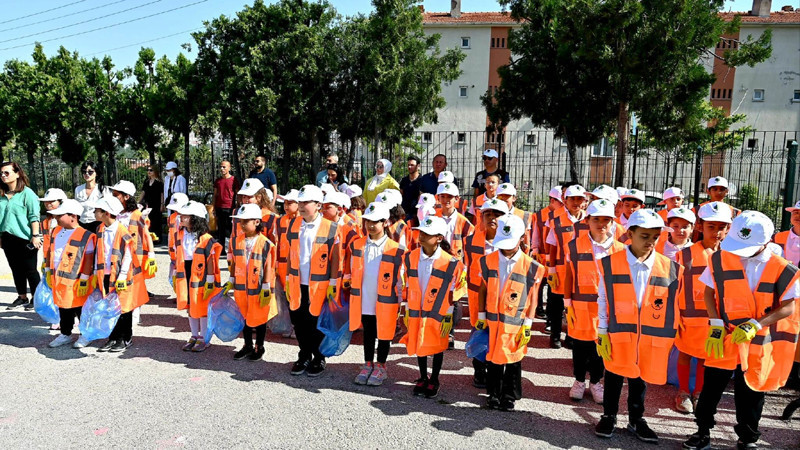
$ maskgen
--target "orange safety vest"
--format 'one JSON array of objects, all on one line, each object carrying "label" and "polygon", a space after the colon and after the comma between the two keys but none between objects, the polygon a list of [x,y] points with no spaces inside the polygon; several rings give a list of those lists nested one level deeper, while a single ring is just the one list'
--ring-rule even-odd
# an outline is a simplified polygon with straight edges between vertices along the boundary
[{"label": "orange safety vest", "polygon": [[134,254],[134,259],[139,259],[139,265],[143,265],[146,259],[146,255],[144,255],[150,251],[150,243],[148,227],[145,221],[142,217],[141,211],[137,209],[131,213],[128,228],[129,233],[133,239],[135,251]]},{"label": "orange safety vest", "polygon": [[584,220],[574,223],[569,219],[567,210],[563,209],[551,222],[551,228],[555,234],[556,240],[556,259],[553,263],[556,269],[556,272],[559,279],[559,284],[557,288],[551,288],[552,292],[563,296],[564,292],[563,284],[566,274],[566,265],[565,256],[567,249],[566,245],[577,236],[589,233],[589,228]]},{"label": "orange safety vest", "polygon": [[475,226],[476,230],[482,230],[483,228],[482,220],[481,215],[481,207],[488,199],[485,193],[474,198],[472,204],[472,209],[473,215],[471,223]]},{"label": "orange safety vest", "polygon": [[177,306],[178,310],[189,309],[189,317],[194,318],[207,317],[208,303],[211,297],[204,299],[206,279],[208,275],[213,275],[215,290],[220,289],[219,257],[223,246],[207,232],[199,238],[192,259],[191,273],[187,278],[184,261],[186,260],[184,253],[183,246],[179,243],[176,249],[176,280],[174,288],[177,299]]},{"label": "orange safety vest", "polygon": [[264,215],[263,215],[261,220],[262,224],[262,234],[266,237],[273,243],[277,242],[276,233],[276,225],[278,221],[279,217],[277,214],[269,211]]},{"label": "orange safety vest", "polygon": [[450,287],[463,270],[463,265],[459,259],[442,250],[439,258],[433,262],[432,271],[425,292],[421,292],[419,281],[418,265],[422,248],[405,253],[404,260],[406,272],[406,284],[404,292],[409,316],[406,335],[401,338],[400,342],[406,345],[407,355],[428,356],[443,352],[448,348],[448,336],[441,337],[441,323],[453,303],[453,294]]},{"label": "orange safety vest", "polygon": [[179,223],[178,216],[180,215],[176,212],[173,212],[168,218],[168,249],[169,255],[171,262],[175,262],[176,243],[181,241],[183,233],[182,228]]},{"label": "orange safety vest", "polygon": [[[73,232],[63,250],[61,260],[57,269],[53,266],[52,253],[48,258],[48,266],[53,276],[53,300],[56,306],[66,309],[80,307],[84,304],[88,296],[78,296],[74,289],[80,277],[86,248],[90,242],[95,243],[97,238],[90,232],[78,226]],[[55,237],[62,231],[62,227],[56,227],[51,234],[51,243],[55,243]]]},{"label": "orange safety vest", "polygon": [[402,218],[397,221],[391,224],[389,228],[389,238],[396,242],[400,244],[401,237],[406,235],[406,244],[408,241],[408,232],[410,229]]},{"label": "orange safety vest", "polygon": [[538,300],[538,288],[546,272],[545,268],[529,256],[523,253],[514,266],[503,286],[499,286],[499,250],[480,258],[481,277],[486,286],[486,316],[489,333],[489,347],[485,360],[499,365],[520,362],[527,352],[527,345],[520,347],[516,341],[519,331],[525,320],[536,307]]},{"label": "orange safety vest", "polygon": [[[590,341],[597,339],[598,322],[599,322],[597,301],[600,278],[589,233],[581,233],[579,237],[570,241],[567,247],[570,262],[567,266],[567,270],[571,272],[572,280],[571,302],[575,316],[575,327],[568,327],[568,335],[577,340]],[[609,255],[622,251],[626,248],[622,243],[614,240],[608,250]]]},{"label": "orange safety vest", "polygon": [[715,286],[715,294],[719,317],[723,320],[729,332],[725,337],[722,359],[706,358],[706,366],[732,370],[741,363],[747,385],[755,391],[769,391],[776,390],[785,384],[790,373],[800,330],[800,315],[797,310],[793,316],[781,320],[768,327],[762,328],[750,342],[737,345],[732,343],[732,330],[738,325],[751,319],[758,319],[781,306],[781,299],[798,278],[798,269],[783,258],[773,254],[765,265],[763,273],[755,290],[750,288],[739,256],[720,250],[710,257],[710,270]]},{"label": "orange safety vest", "polygon": [[347,213],[347,217],[351,218],[356,223],[358,228],[362,228],[362,211],[357,209],[354,209]]},{"label": "orange safety vest", "polygon": [[[101,223],[97,230],[95,258],[96,264],[96,274],[98,278],[98,285],[104,297],[110,292],[105,290],[103,281],[106,274],[110,275],[109,282],[109,288],[113,288],[121,269],[121,264],[126,254],[130,252],[132,256],[126,280],[127,289],[117,292],[123,314],[141,306],[149,301],[146,288],[142,278],[135,275],[137,271],[141,273],[141,267],[137,259],[133,254],[135,251],[133,239],[124,226],[116,232],[112,249],[105,249],[102,234],[106,226]],[[111,251],[110,267],[105,267],[105,256],[107,251]]]},{"label": "orange safety vest", "polygon": [[[52,243],[52,231],[58,227],[56,218],[50,218],[48,214],[41,224],[42,240],[42,247],[44,262],[48,265],[48,259],[50,252],[50,247]],[[56,223],[54,227],[49,226],[54,222]]]},{"label": "orange safety vest", "polygon": [[[379,278],[377,288],[376,319],[378,340],[390,340],[394,338],[400,302],[398,298],[396,289],[405,248],[391,239],[387,239],[385,243],[379,266]],[[352,275],[350,297],[350,330],[355,331],[361,327],[362,308],[361,303],[363,280],[365,265],[363,256],[368,237],[361,237],[353,242],[350,246],[350,265],[344,270]]]},{"label": "orange safety vest", "polygon": [[683,267],[662,255],[655,252],[655,259],[643,298],[641,307],[638,307],[630,270],[627,260],[627,251],[621,251],[600,260],[604,286],[607,295],[608,331],[611,347],[611,361],[604,361],[606,370],[626,378],[640,378],[647,383],[666,384],[669,355],[675,339],[679,321],[677,301],[682,292]]},{"label": "orange safety vest", "polygon": [[288,232],[288,228],[291,221],[297,214],[291,216],[287,215],[281,216],[278,220],[276,228],[277,236],[277,279],[281,286],[284,286],[288,275],[288,259],[289,253]]},{"label": "orange safety vest", "polygon": [[263,307],[260,304],[259,296],[262,290],[262,283],[269,283],[271,288],[274,287],[275,274],[276,246],[262,234],[257,234],[254,243],[249,260],[246,260],[246,244],[244,234],[237,241],[237,245],[233,250],[234,265],[235,267],[232,279],[235,299],[240,311],[245,318],[247,327],[255,327],[267,323],[270,319],[278,314],[277,302],[273,296],[269,304]]},{"label": "orange safety vest", "polygon": [[482,281],[479,260],[485,255],[486,245],[486,235],[484,231],[477,230],[466,238],[464,250],[464,261],[467,272],[468,303],[470,324],[474,327],[477,320],[479,311],[478,298],[478,291]]},{"label": "orange safety vest", "polygon": [[[309,288],[309,310],[314,317],[319,315],[325,298],[330,279],[339,278],[339,271],[340,267],[338,262],[331,263],[332,258],[340,254],[341,244],[336,242],[338,230],[338,224],[322,217],[312,248],[312,253],[310,257]],[[287,235],[290,250],[288,263],[287,294],[291,310],[297,310],[300,306],[301,301],[300,258],[300,230],[303,223],[302,217],[298,216],[291,221]]]},{"label": "orange safety vest", "polygon": [[680,313],[680,327],[676,338],[675,345],[681,352],[700,359],[706,359],[708,355],[705,350],[705,341],[708,336],[709,325],[708,320],[708,314],[704,299],[705,286],[699,279],[709,264],[710,255],[699,241],[689,247],[680,250],[677,255],[677,262],[684,267],[684,294],[679,298],[678,302]]},{"label": "orange safety vest", "polygon": [[[475,228],[464,215],[457,211],[453,213],[456,214],[454,230],[453,234],[449,243],[451,247],[451,254],[459,259],[463,259],[463,250],[466,238],[473,233]],[[441,211],[437,211],[437,215],[442,217]],[[418,239],[418,233],[416,238]]]}]

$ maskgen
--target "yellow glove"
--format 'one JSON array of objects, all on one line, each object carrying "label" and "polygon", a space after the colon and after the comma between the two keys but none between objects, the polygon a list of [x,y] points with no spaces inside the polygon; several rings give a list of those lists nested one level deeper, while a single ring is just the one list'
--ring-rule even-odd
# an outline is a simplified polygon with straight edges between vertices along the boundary
[{"label": "yellow glove", "polygon": [[222,294],[224,295],[228,293],[232,288],[233,290],[233,283],[229,281],[222,286]]},{"label": "yellow glove", "polygon": [[569,330],[570,329],[574,329],[575,327],[576,318],[574,309],[575,308],[571,306],[567,307],[567,312],[566,316]]},{"label": "yellow glove", "polygon": [[598,334],[596,346],[598,355],[602,357],[605,361],[611,361],[611,346],[609,337],[607,332]]},{"label": "yellow glove", "polygon": [[408,327],[409,319],[409,311],[408,307],[406,307],[404,312],[403,321],[405,326]]},{"label": "yellow glove", "polygon": [[52,289],[53,285],[53,282],[52,273],[50,270],[46,270],[45,273],[45,282],[48,287]]},{"label": "yellow glove", "polygon": [[47,266],[47,265],[46,261],[43,261],[40,267],[40,272],[44,272],[46,270]]},{"label": "yellow glove", "polygon": [[149,234],[152,240],[156,242],[159,240],[157,235],[153,232],[150,232]]},{"label": "yellow glove", "polygon": [[447,337],[449,334],[452,328],[453,324],[453,316],[452,314],[448,314],[446,315],[445,315],[442,321],[441,328],[441,337]]},{"label": "yellow glove", "polygon": [[340,308],[342,307],[341,303],[338,301],[336,293],[336,286],[334,285],[329,285],[326,292],[326,296],[327,300],[331,302]]},{"label": "yellow glove", "polygon": [[272,296],[271,290],[267,289],[266,290],[262,290],[259,295],[259,302],[261,307],[266,307],[270,303]]},{"label": "yellow glove", "polygon": [[154,258],[148,258],[145,263],[144,268],[144,269],[150,277],[154,276],[157,271],[157,266],[156,262]]},{"label": "yellow glove", "polygon": [[204,286],[204,290],[203,299],[204,301],[209,299],[212,295],[214,290],[214,283],[212,282],[206,282]]},{"label": "yellow glove", "polygon": [[124,291],[128,289],[127,282],[124,280],[117,280],[115,284],[115,290],[118,291]]},{"label": "yellow glove", "polygon": [[177,291],[177,278],[176,276],[172,276],[172,282],[173,290]]},{"label": "yellow glove", "polygon": [[523,347],[527,346],[528,342],[530,341],[531,335],[531,329],[530,325],[523,325],[518,332],[517,337],[518,347]]},{"label": "yellow glove", "polygon": [[87,295],[90,289],[93,290],[95,286],[96,282],[95,281],[95,277],[90,277],[89,279],[83,280],[79,280],[77,287],[77,294],[79,297],[83,297]]},{"label": "yellow glove", "polygon": [[723,341],[725,337],[726,333],[724,325],[718,324],[710,326],[707,338],[705,342],[705,350],[707,355],[716,359],[720,359],[724,356],[723,347],[724,349]]},{"label": "yellow glove", "polygon": [[287,281],[285,285],[285,294],[287,302],[291,304],[292,300],[291,294],[290,291],[291,283]]},{"label": "yellow glove", "polygon": [[486,319],[486,313],[484,312],[480,312],[482,313],[478,313],[478,318],[475,325],[475,329],[482,330],[487,328]]},{"label": "yellow glove", "polygon": [[760,328],[755,324],[753,319],[750,319],[750,321],[742,323],[735,328],[732,334],[732,342],[735,344],[740,344],[748,342],[753,339]]},{"label": "yellow glove", "polygon": [[558,277],[557,273],[552,273],[548,275],[547,281],[551,289],[557,289],[560,283]]}]

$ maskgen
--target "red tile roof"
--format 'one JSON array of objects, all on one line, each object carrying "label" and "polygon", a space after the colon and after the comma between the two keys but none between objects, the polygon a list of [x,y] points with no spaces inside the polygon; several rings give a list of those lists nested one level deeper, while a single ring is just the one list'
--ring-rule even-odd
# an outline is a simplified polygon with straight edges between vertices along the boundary
[{"label": "red tile roof", "polygon": [[[460,18],[453,18],[449,12],[423,12],[423,22],[426,24],[474,24],[478,23],[495,24],[512,24],[516,23],[509,13],[499,12],[463,12]],[[727,21],[732,20],[735,15],[741,16],[742,23],[749,23],[782,24],[796,23],[800,24],[800,10],[793,11],[779,11],[771,12],[769,17],[752,16],[749,12],[723,12],[719,15]]]},{"label": "red tile roof", "polygon": [[771,12],[769,17],[750,16],[750,12],[723,12],[719,14],[724,20],[728,21],[732,20],[734,16],[741,16],[742,23],[788,24],[791,23],[800,24],[800,10],[793,11],[777,11]]}]

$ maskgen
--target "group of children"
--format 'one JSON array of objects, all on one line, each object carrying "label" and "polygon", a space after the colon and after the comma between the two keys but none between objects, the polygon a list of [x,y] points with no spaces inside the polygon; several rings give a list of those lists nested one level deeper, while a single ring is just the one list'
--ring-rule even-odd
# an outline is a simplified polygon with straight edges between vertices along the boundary
[{"label": "group of children", "polygon": [[[205,206],[174,193],[168,206],[169,273],[179,308],[188,310],[191,335],[183,351],[204,351],[209,298],[231,292],[245,320],[244,346],[233,354],[234,359],[262,359],[268,322],[287,306],[300,351],[290,374],[317,377],[327,368],[317,321],[326,301],[329,308],[349,308],[349,330],[364,330],[364,362],[353,382],[377,387],[388,378],[386,363],[392,341],[404,323],[406,330],[400,340],[409,356],[417,356],[420,375],[414,383],[413,395],[437,397],[444,354],[453,344],[452,330],[461,320],[462,299],[466,299],[471,327],[490,334],[486,360],[473,359],[473,384],[487,390],[486,408],[510,410],[522,395],[521,362],[526,353],[534,318],[543,315],[543,289],[549,284],[546,312],[552,348],[571,347],[575,380],[568,396],[581,401],[588,386],[592,399],[604,407],[595,433],[609,438],[615,430],[623,382],[628,378],[628,429],[644,442],[658,442],[644,418],[646,384],[666,384],[669,357],[674,345],[679,352],[677,410],[695,413],[698,429],[683,448],[709,448],[716,407],[729,378],[734,377],[739,448],[755,448],[765,392],[783,387],[793,367],[800,324],[798,261],[800,254],[800,203],[791,210],[793,230],[775,235],[771,221],[759,212],[737,210],[724,202],[728,181],[718,176],[708,181],[710,201],[689,209],[679,188],[666,189],[661,212],[646,209],[643,191],[617,190],[604,185],[590,192],[573,183],[551,189],[547,207],[533,213],[516,208],[516,188],[493,175],[486,177],[487,192],[466,207],[450,172],[441,172],[436,196],[421,194],[414,215],[402,210],[402,193],[387,189],[366,206],[357,185],[340,192],[328,186],[307,185],[274,199],[257,178],[244,180],[228,243],[216,241],[209,232]],[[65,197],[53,203],[49,190],[43,201],[55,223],[46,228],[45,271],[61,314],[61,334],[50,346],[69,344],[73,325],[87,296],[96,286],[105,294],[116,290],[124,312],[108,341],[98,351],[124,352],[132,340],[132,312],[148,300],[144,279],[153,276],[156,270],[146,216],[133,203],[134,185],[122,180],[93,206],[101,224],[96,236],[77,227],[81,206]],[[229,280],[222,284],[219,257],[227,254]],[[693,358],[696,366],[694,389],[688,388]],[[283,202],[284,215],[277,215],[274,203]],[[562,341],[562,319],[565,313],[567,339]],[[88,344],[79,338],[74,347]]]}]

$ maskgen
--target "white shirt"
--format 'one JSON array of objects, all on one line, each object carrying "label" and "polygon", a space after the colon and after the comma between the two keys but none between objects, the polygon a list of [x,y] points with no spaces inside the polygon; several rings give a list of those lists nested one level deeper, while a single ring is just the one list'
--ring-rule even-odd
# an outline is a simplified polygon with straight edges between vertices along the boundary
[{"label": "white shirt", "polygon": [[198,244],[198,238],[196,233],[191,233],[184,229],[184,232],[181,244],[183,249],[184,256],[184,260],[187,261],[194,259],[194,253]]},{"label": "white shirt", "polygon": [[673,261],[676,261],[678,252],[679,252],[685,248],[690,247],[693,243],[691,239],[687,239],[687,242],[680,246],[673,244],[667,239],[664,246],[663,254]]},{"label": "white shirt", "polygon": [[[740,258],[743,266],[749,287],[754,292],[760,280],[766,265],[770,258],[772,252],[781,255],[775,251],[781,248],[774,244],[770,243],[766,249],[757,255],[747,258]],[[784,301],[796,298],[800,298],[800,282],[796,281],[792,286],[787,289],[787,292],[781,300]],[[699,281],[714,290],[714,283],[711,275],[709,266],[704,270],[699,279]]]},{"label": "white shirt", "polygon": [[[113,246],[117,232],[121,229],[127,231],[117,220],[112,225],[104,228],[102,236],[105,254],[105,263],[106,271],[110,270],[112,253]],[[119,279],[126,279],[132,260],[132,252],[127,250],[120,264],[120,272],[118,276]],[[96,259],[95,261],[95,270],[97,270]]]},{"label": "white shirt", "polygon": [[620,215],[619,219],[620,223],[623,227],[627,225],[628,221],[628,216],[627,218],[624,214],[620,214]]},{"label": "white shirt", "polygon": [[[554,228],[551,228],[546,239],[546,243],[553,246],[557,245],[557,237]],[[582,217],[576,217],[572,216],[568,211],[566,215],[570,221],[574,224],[584,219],[585,215],[582,214]]]},{"label": "white shirt", "polygon": [[455,227],[457,223],[458,211],[454,209],[453,213],[449,216],[444,216],[444,213],[442,216],[448,228],[446,233],[444,236],[445,241],[452,244],[453,236],[455,232]]},{"label": "white shirt", "polygon": [[318,213],[315,219],[310,223],[302,219],[299,234],[299,263],[300,281],[301,285],[309,285],[310,271],[310,262],[312,254],[314,241],[322,219],[322,214]]},{"label": "white shirt", "polygon": [[[626,249],[626,255],[638,307],[641,308],[643,297],[646,291],[648,281],[654,264],[656,252],[654,251],[643,261],[639,261],[637,257],[632,254],[629,245]],[[607,299],[605,288],[605,283],[599,283],[598,304],[599,328],[604,329],[608,329],[608,322]]]},{"label": "white shirt", "polygon": [[[422,249],[420,249],[420,255],[418,265],[418,277],[421,296],[424,295],[427,290],[427,286],[433,269],[434,262],[441,257],[442,250],[439,246],[431,257],[428,257]],[[454,291],[458,280],[458,274],[455,274],[451,284],[448,288],[449,291]],[[452,313],[454,307],[452,306],[448,309],[448,313]]]},{"label": "white shirt", "polygon": [[[52,247],[53,267],[57,268],[61,261],[63,252],[71,237],[75,230],[76,229],[62,229],[55,237],[54,242]],[[95,247],[93,241],[89,241],[86,246],[84,253],[86,255],[94,255]]]},{"label": "white shirt", "polygon": [[75,188],[74,194],[75,192],[74,198],[80,203],[83,208],[83,212],[79,218],[79,222],[87,224],[96,221],[94,214],[94,208],[87,205],[99,199],[104,195],[110,193],[109,189],[107,187],[101,192],[97,185],[89,194],[86,190],[86,185],[82,184]]},{"label": "white shirt", "polygon": [[800,265],[800,238],[792,229],[788,234],[787,240],[784,251],[785,253],[785,258],[791,262],[795,265]]},{"label": "white shirt", "polygon": [[384,234],[382,238],[375,242],[368,236],[363,255],[364,267],[362,276],[361,297],[361,312],[365,315],[375,315],[378,292],[378,281],[380,278],[380,263],[388,236]]},{"label": "white shirt", "polygon": [[170,185],[172,185],[171,193],[175,193],[179,192],[182,193],[187,194],[187,187],[185,178],[181,175],[177,175],[177,177],[173,177],[171,174],[164,177],[164,192],[165,204],[170,204],[171,197],[170,190]]},{"label": "white shirt", "polygon": [[245,259],[248,264],[256,241],[257,235],[254,236],[249,238],[245,237]]},{"label": "white shirt", "polygon": [[502,253],[504,252],[498,250],[499,254],[499,264],[498,271],[500,291],[504,289],[506,281],[513,270],[514,266],[522,255],[522,251],[518,249],[516,253],[510,258],[508,258]]}]

